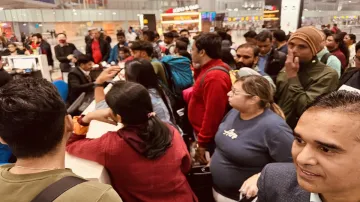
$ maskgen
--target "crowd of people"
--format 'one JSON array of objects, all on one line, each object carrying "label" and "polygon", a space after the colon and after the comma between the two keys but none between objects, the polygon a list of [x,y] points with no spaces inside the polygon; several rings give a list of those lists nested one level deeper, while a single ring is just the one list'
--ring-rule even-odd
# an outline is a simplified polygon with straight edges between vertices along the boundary
[{"label": "crowd of people", "polygon": [[[343,84],[360,90],[360,43],[356,43],[356,35],[344,33],[339,30],[320,30],[307,25],[288,35],[283,30],[254,32],[250,31],[244,35],[246,44],[235,45],[227,31],[219,30],[215,33],[200,33],[192,38],[188,30],[165,32],[163,42],[155,31],[145,30],[138,37],[131,27],[126,33],[121,31],[116,34],[118,42],[113,48],[99,30],[91,30],[86,38],[86,54],[79,53],[74,45],[67,42],[65,33],[56,35],[59,43],[55,48],[56,57],[60,62],[62,70],[68,71],[69,99],[64,101],[53,84],[41,79],[31,78],[12,80],[0,67],[0,138],[3,163],[13,162],[0,168],[0,193],[4,201],[31,200],[52,193],[47,190],[58,182],[80,178],[64,167],[65,151],[74,156],[96,162],[105,167],[111,179],[111,186],[79,179],[66,191],[58,193],[56,201],[118,201],[133,202],[137,201],[232,202],[238,201],[281,202],[328,201],[355,202],[360,200],[359,189],[360,165],[358,128],[360,123],[360,93],[338,90]],[[95,99],[96,110],[82,115],[68,116],[66,109],[82,92]],[[118,131],[110,131],[95,139],[86,138],[92,121],[99,121],[122,126]],[[199,191],[191,179],[194,165],[210,169],[211,184]],[[102,69],[100,74],[95,77],[91,74],[94,64],[100,64]],[[41,36],[34,37],[33,48],[41,46]],[[107,85],[113,85],[108,93],[103,92]],[[116,77],[122,81],[110,82]],[[105,60],[110,66],[101,65]]]}]

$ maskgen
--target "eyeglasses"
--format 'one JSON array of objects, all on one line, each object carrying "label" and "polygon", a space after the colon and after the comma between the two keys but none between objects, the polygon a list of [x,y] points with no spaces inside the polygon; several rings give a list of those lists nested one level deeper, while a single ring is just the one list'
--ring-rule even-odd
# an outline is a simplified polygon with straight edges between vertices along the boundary
[{"label": "eyeglasses", "polygon": [[242,95],[249,96],[253,96],[253,95],[246,93],[238,91],[234,88],[232,86],[231,91],[233,95]]}]

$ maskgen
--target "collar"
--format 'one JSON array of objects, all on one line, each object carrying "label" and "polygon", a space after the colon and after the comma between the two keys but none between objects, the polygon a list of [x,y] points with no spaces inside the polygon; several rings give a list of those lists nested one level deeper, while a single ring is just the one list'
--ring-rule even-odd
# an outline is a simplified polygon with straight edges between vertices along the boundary
[{"label": "collar", "polygon": [[310,202],[322,202],[321,198],[320,198],[319,194],[313,193],[311,193],[310,198]]},{"label": "collar", "polygon": [[317,57],[320,58],[321,58],[326,54],[330,52],[325,48],[324,47],[322,51],[321,49],[321,51],[317,53]]},{"label": "collar", "polygon": [[259,57],[267,57],[272,53],[273,49],[271,47],[271,49],[267,54],[263,55],[259,55]]},{"label": "collar", "polygon": [[79,66],[80,71],[84,73],[85,76],[89,76],[90,75],[90,71],[85,71],[81,68]]}]

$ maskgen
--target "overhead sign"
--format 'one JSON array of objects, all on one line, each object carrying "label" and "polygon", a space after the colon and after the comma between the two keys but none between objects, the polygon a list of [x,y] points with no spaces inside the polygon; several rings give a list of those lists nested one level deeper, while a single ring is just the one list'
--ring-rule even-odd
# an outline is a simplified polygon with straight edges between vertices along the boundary
[{"label": "overhead sign", "polygon": [[183,7],[171,8],[166,11],[166,13],[179,13],[183,12],[196,10],[200,9],[200,6],[197,4],[193,5]]}]

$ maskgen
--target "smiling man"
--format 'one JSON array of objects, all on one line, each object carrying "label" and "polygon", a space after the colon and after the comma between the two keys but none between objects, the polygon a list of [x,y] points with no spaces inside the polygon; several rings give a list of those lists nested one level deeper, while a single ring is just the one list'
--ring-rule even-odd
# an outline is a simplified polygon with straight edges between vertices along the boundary
[{"label": "smiling man", "polygon": [[360,125],[360,94],[352,92],[342,91],[338,91],[319,98],[313,103],[301,117],[294,133],[295,138],[292,148],[292,153],[294,164],[270,164],[264,169],[258,182],[258,202],[265,202],[356,202],[360,201],[360,135],[359,131]]}]

